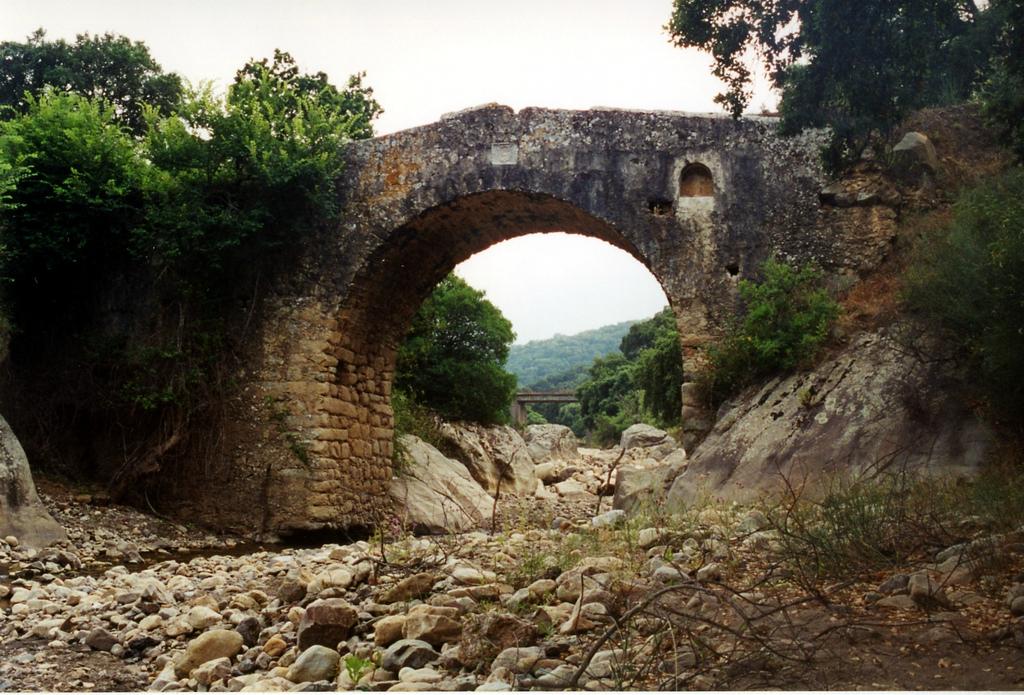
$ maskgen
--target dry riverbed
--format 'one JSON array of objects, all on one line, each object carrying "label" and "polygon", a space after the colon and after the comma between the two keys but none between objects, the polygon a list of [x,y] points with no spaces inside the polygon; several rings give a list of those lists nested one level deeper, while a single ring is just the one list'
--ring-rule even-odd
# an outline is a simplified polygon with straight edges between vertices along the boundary
[{"label": "dry riverbed", "polygon": [[[568,500],[503,499],[499,533],[360,541],[305,548],[255,547],[81,495],[41,482],[45,502],[69,533],[69,546],[37,553],[0,543],[0,690],[155,690],[166,691],[405,690],[813,688],[874,689],[1017,689],[1024,685],[1024,556],[1024,533],[1000,535],[975,546],[945,549],[927,563],[826,585],[806,583],[779,555],[779,538],[760,512],[734,507],[710,507],[654,525],[626,521],[614,513],[598,514],[593,488]],[[600,482],[607,459],[596,456],[579,479]],[[970,547],[982,547],[999,562],[977,563]]]}]

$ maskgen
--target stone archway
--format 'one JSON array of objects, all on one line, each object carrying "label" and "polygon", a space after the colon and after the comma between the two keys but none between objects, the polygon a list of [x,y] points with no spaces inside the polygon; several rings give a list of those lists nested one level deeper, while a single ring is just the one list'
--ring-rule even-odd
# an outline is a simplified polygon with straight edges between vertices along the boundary
[{"label": "stone archway", "polygon": [[[264,303],[251,367],[238,377],[246,386],[235,408],[235,427],[225,438],[228,475],[224,484],[232,486],[233,525],[275,530],[370,525],[385,505],[390,473],[392,427],[389,401],[395,350],[413,314],[435,284],[460,261],[498,241],[533,232],[568,231],[602,239],[632,254],[657,278],[676,313],[685,350],[701,343],[734,308],[736,279],[747,276],[768,253],[828,262],[834,243],[817,229],[821,173],[814,139],[786,140],[776,134],[774,121],[602,110],[575,112],[490,106],[451,115],[432,125],[350,145],[338,190],[344,220],[340,228],[319,229],[298,251],[298,266],[275,285]],[[693,196],[682,185],[695,170],[699,175]]]}]

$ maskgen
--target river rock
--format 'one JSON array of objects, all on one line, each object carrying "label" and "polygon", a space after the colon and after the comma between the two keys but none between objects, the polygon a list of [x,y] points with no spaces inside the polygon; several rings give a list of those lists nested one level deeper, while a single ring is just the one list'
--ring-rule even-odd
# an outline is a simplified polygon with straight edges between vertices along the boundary
[{"label": "river rock", "polygon": [[435,574],[427,572],[412,575],[403,579],[383,593],[379,599],[381,603],[387,604],[421,598],[430,592],[437,579]]},{"label": "river rock", "polygon": [[45,508],[36,491],[26,455],[20,443],[4,418],[0,415],[0,536],[12,537],[14,543],[7,543],[13,547],[20,545],[32,547],[42,547],[68,539],[65,531],[53,518]]},{"label": "river rock", "polygon": [[189,642],[184,653],[175,661],[174,672],[179,679],[187,676],[196,668],[202,664],[221,657],[231,658],[240,652],[243,647],[243,641],[241,635],[232,630],[216,629],[204,633]]},{"label": "river rock", "polygon": [[454,642],[458,640],[461,634],[461,625],[457,619],[459,613],[457,609],[423,604],[413,607],[406,616],[403,628],[403,636],[407,639],[424,641],[435,647],[439,647],[446,642]]},{"label": "river rock", "polygon": [[340,642],[347,639],[358,618],[357,611],[343,599],[338,598],[318,599],[307,606],[298,626],[297,637],[299,650],[303,651],[317,644],[334,649]]},{"label": "river rock", "polygon": [[403,639],[390,646],[383,654],[381,664],[383,669],[396,673],[405,667],[420,668],[439,659],[440,655],[430,644],[424,641],[415,639]]},{"label": "river rock", "polygon": [[513,428],[506,426],[494,426],[488,427],[467,423],[442,423],[440,430],[446,446],[455,452],[455,457],[466,466],[472,476],[489,494],[494,495],[500,490],[507,493],[519,495],[532,495],[536,489],[536,477],[534,471],[534,461],[522,437]]},{"label": "river rock", "polygon": [[491,666],[492,673],[499,668],[504,668],[515,675],[529,673],[536,663],[545,656],[544,650],[537,646],[517,646],[505,649],[498,654]]},{"label": "river rock", "polygon": [[205,662],[192,671],[191,676],[201,685],[209,687],[212,683],[229,677],[231,674],[232,666],[231,659],[227,657],[221,657]]},{"label": "river rock", "polygon": [[406,619],[406,615],[390,615],[382,618],[374,623],[374,645],[379,646],[386,647],[403,638]]},{"label": "river rock", "polygon": [[570,461],[578,458],[578,441],[571,429],[563,425],[551,424],[528,425],[524,431],[523,437],[533,461],[537,464],[553,461]]},{"label": "river rock", "polygon": [[333,680],[339,673],[341,656],[337,651],[319,644],[315,644],[301,653],[293,664],[289,667],[286,678],[296,683],[326,680]]},{"label": "river rock", "polygon": [[97,628],[89,633],[86,637],[84,643],[93,650],[100,651],[105,651],[109,652],[114,645],[119,643],[117,638],[104,628]]},{"label": "river rock", "polygon": [[480,526],[493,513],[494,501],[463,464],[444,455],[431,445],[412,435],[404,435],[399,440],[404,452],[404,470],[392,480],[389,493],[407,526],[413,529],[430,533],[459,532]]}]

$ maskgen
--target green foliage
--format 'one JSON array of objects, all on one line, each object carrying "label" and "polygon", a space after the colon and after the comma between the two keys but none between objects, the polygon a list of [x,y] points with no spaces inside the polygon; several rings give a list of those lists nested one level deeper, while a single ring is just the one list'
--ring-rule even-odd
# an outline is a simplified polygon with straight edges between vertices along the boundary
[{"label": "green foliage", "polygon": [[[188,93],[180,113],[168,118],[151,118],[145,146],[153,165],[146,178],[147,224],[135,231],[134,248],[160,265],[174,269],[184,282],[208,283],[221,276],[227,264],[248,267],[316,225],[334,222],[338,213],[335,183],[341,170],[341,146],[351,139],[371,136],[370,122],[380,111],[370,89],[362,86],[360,76],[351,77],[348,90],[338,91],[321,72],[314,76],[299,74],[291,55],[276,50],[272,63],[251,61],[239,71],[224,101],[215,98],[208,88]],[[200,268],[206,275],[197,278]]]},{"label": "green foliage", "polygon": [[226,365],[245,336],[231,336],[230,325],[243,325],[266,280],[285,265],[296,240],[321,225],[338,222],[336,187],[345,142],[372,135],[371,121],[381,110],[358,74],[342,89],[334,88],[323,73],[301,75],[290,55],[276,51],[273,60],[246,63],[222,98],[206,87],[190,91],[160,72],[144,45],[120,37],[80,38],[75,45],[47,43],[39,32],[26,44],[2,44],[0,54],[7,60],[0,95],[9,105],[0,126],[0,276],[14,335],[10,353],[24,371],[33,364],[54,380],[41,389],[62,409],[61,400],[85,405],[96,422],[115,423],[125,437],[136,436],[130,429],[175,430],[214,406],[231,385]]},{"label": "green foliage", "polygon": [[43,29],[38,29],[23,42],[0,42],[0,64],[4,65],[0,80],[0,105],[13,107],[22,114],[32,108],[31,96],[38,97],[48,88],[55,91],[79,94],[91,100],[102,102],[111,109],[117,122],[138,135],[145,130],[144,112],[148,106],[168,115],[174,110],[182,93],[182,81],[175,73],[164,73],[142,42],[134,42],[126,37],[107,33],[101,36],[78,35],[73,45],[61,40],[53,42],[47,41]]},{"label": "green foliage", "polygon": [[980,91],[981,100],[986,116],[1005,132],[1019,159],[1024,160],[1024,4],[1013,0],[997,0],[991,3],[990,15],[1001,15],[1004,19],[993,42],[995,47],[988,75]]},{"label": "green foliage", "polygon": [[9,281],[7,295],[17,323],[25,319],[27,304],[51,306],[68,302],[68,313],[78,313],[75,298],[97,282],[97,274],[126,258],[129,235],[141,218],[141,183],[145,166],[131,137],[117,123],[112,109],[78,95],[48,92],[38,97],[27,97],[27,113],[17,118],[0,123],[0,167],[6,174],[6,208],[1,229],[4,252],[0,275]]},{"label": "green foliage", "polygon": [[989,181],[963,193],[956,204],[954,221],[945,233],[920,245],[915,262],[911,264],[906,286],[906,298],[910,307],[918,311],[943,331],[944,344],[955,346],[966,359],[971,369],[971,380],[996,415],[1018,426],[1024,424],[1024,313],[1024,171],[1016,168],[1000,178]]},{"label": "green foliage", "polygon": [[436,288],[420,308],[399,351],[396,372],[396,385],[418,403],[435,411],[444,418],[466,420],[487,424],[505,422],[516,387],[516,378],[502,368],[514,337],[511,324],[494,305],[485,299],[482,292],[473,288],[456,276],[450,274]]},{"label": "green foliage", "polygon": [[681,410],[681,388],[682,378],[681,354],[674,313],[667,307],[650,319],[633,324],[620,342],[620,352],[596,359],[590,369],[588,377],[576,390],[580,400],[578,412],[566,411],[569,420],[562,423],[592,433],[596,441],[605,445],[617,441],[622,431],[636,422],[647,422],[670,426],[678,423]]},{"label": "green foliage", "polygon": [[674,0],[673,12],[667,28],[676,46],[700,48],[711,53],[715,61],[714,74],[725,82],[728,89],[715,99],[737,118],[752,99],[750,56],[755,56],[782,94],[781,109],[784,131],[795,132],[807,127],[831,126],[834,136],[826,154],[826,163],[834,169],[857,157],[876,130],[884,135],[912,111],[921,107],[964,100],[971,95],[989,61],[1003,15],[998,3],[980,10],[974,0],[874,0],[852,4],[843,0],[783,0],[766,4],[756,0]]},{"label": "green foliage", "polygon": [[809,363],[814,358],[826,339],[831,326],[839,313],[839,306],[821,285],[821,273],[809,266],[797,269],[771,258],[762,265],[763,280],[759,282],[741,281],[739,291],[745,305],[745,312],[720,340],[708,347],[706,352],[707,364],[697,378],[711,405],[716,407],[723,401],[757,379],[782,371],[788,371]]},{"label": "green foliage", "polygon": [[520,345],[511,346],[505,368],[517,376],[518,382],[536,390],[557,390],[576,386],[578,377],[582,376],[593,359],[615,351],[624,333],[636,321],[627,321],[590,330],[568,336],[557,335],[550,339],[533,341]]},{"label": "green foliage", "polygon": [[342,660],[348,676],[350,680],[353,684],[358,683],[359,679],[368,671],[374,668],[374,663],[370,660],[362,658],[354,654],[347,654]]}]

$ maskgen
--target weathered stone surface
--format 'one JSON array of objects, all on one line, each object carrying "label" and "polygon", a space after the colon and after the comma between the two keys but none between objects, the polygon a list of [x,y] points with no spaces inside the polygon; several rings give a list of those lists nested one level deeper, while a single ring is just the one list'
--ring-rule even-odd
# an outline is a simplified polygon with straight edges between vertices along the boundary
[{"label": "weathered stone surface", "polygon": [[460,462],[446,457],[430,445],[411,435],[402,436],[401,443],[406,452],[406,469],[391,482],[390,495],[405,523],[412,528],[428,532],[458,532],[480,525],[493,512],[493,500]]},{"label": "weathered stone surface", "polygon": [[329,599],[320,599],[308,605],[299,623],[297,635],[299,649],[303,651],[316,644],[334,649],[341,641],[348,639],[351,629],[357,621],[357,611],[343,599],[331,598]]},{"label": "weathered stone surface", "polygon": [[530,425],[525,428],[523,436],[530,454],[536,464],[540,464],[554,460],[567,461],[575,459],[578,455],[577,449],[579,444],[575,435],[570,428],[562,425],[548,424]]},{"label": "weathered stone surface", "polygon": [[469,423],[443,423],[440,429],[446,445],[467,468],[472,476],[489,494],[493,495],[500,491],[511,494],[532,495],[536,489],[536,477],[534,471],[534,461],[522,437],[513,428],[506,426],[486,427]]},{"label": "weathered stone surface", "polygon": [[174,669],[176,677],[181,678],[188,676],[194,669],[207,662],[223,657],[232,658],[243,649],[243,641],[241,635],[232,630],[215,629],[204,633],[189,642],[184,653],[175,662]]},{"label": "weathered stone surface", "polygon": [[15,536],[18,543],[32,547],[42,547],[66,539],[65,532],[44,507],[36,491],[27,458],[18,440],[5,419],[0,415],[0,536]]},{"label": "weathered stone surface", "polygon": [[837,474],[854,475],[866,470],[900,469],[933,474],[971,475],[993,443],[993,435],[956,394],[955,381],[936,364],[922,364],[885,334],[864,334],[857,337],[838,356],[819,365],[814,371],[774,380],[755,392],[744,394],[729,408],[725,409],[708,438],[690,455],[688,467],[675,478],[667,498],[670,508],[686,507],[706,497],[752,502],[764,492],[783,489],[785,477],[813,495],[815,484]]}]

